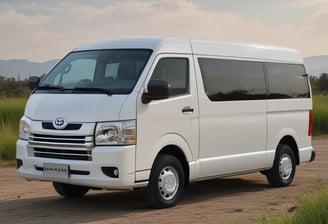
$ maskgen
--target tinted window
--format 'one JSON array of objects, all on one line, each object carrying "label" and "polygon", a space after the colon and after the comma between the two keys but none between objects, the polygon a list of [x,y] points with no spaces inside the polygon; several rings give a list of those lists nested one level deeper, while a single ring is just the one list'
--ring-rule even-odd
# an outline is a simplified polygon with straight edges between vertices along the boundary
[{"label": "tinted window", "polygon": [[305,70],[303,65],[288,64],[276,63],[266,63],[270,95],[270,99],[285,98],[303,98],[310,97],[308,81],[305,75]]},{"label": "tinted window", "polygon": [[189,64],[188,59],[184,58],[163,58],[161,59],[160,59],[157,65],[151,78],[153,80],[165,80],[169,82],[170,86],[170,96],[175,96],[183,94],[189,93]]},{"label": "tinted window", "polygon": [[262,63],[258,62],[254,62],[234,60],[213,59],[203,58],[198,58],[203,80],[203,82],[206,93],[210,100],[215,101],[242,100],[253,100],[266,98],[265,78]]}]

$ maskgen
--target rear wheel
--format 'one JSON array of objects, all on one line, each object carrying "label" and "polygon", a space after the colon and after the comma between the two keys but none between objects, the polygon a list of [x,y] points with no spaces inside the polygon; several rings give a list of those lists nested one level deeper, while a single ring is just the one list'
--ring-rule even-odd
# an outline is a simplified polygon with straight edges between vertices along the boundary
[{"label": "rear wheel", "polygon": [[53,186],[57,193],[62,196],[68,198],[79,198],[84,196],[89,190],[89,188],[87,187],[75,185],[65,184],[66,183],[53,182]]},{"label": "rear wheel", "polygon": [[183,191],[184,181],[184,173],[181,164],[174,156],[170,155],[159,155],[157,159],[155,160],[150,177],[149,183],[147,189],[147,194],[148,200],[153,207],[160,208],[166,208],[174,206],[177,202]]},{"label": "rear wheel", "polygon": [[296,162],[294,153],[290,146],[283,144],[279,144],[277,150],[273,166],[271,169],[266,171],[265,174],[270,185],[274,187],[282,187],[290,185],[290,184],[293,180],[295,174],[296,168]]}]

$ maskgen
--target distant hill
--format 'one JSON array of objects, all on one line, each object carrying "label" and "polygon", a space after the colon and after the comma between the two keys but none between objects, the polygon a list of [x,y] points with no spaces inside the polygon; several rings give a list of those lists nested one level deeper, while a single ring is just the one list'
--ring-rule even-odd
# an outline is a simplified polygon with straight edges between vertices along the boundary
[{"label": "distant hill", "polygon": [[[33,62],[26,60],[20,60],[14,59],[12,60],[0,60],[0,75],[8,78],[13,77],[13,78],[23,80],[33,75],[37,75],[39,76],[50,71],[50,69],[58,63],[59,59],[55,59],[44,62]],[[328,55],[321,55],[323,56],[318,56],[304,57],[304,61],[307,71],[307,73],[313,76],[319,76],[321,73],[328,72]]]},{"label": "distant hill", "polygon": [[3,76],[8,78],[13,77],[13,78],[23,80],[31,76],[35,75],[39,76],[50,71],[54,65],[56,65],[59,60],[60,59],[55,59],[44,62],[33,62],[26,60],[21,60],[13,59],[11,60],[0,60],[0,76]]},{"label": "distant hill", "polygon": [[322,73],[328,73],[328,55],[323,55],[321,56],[313,56],[304,58],[305,68],[306,66],[307,73],[314,76],[318,76]]}]

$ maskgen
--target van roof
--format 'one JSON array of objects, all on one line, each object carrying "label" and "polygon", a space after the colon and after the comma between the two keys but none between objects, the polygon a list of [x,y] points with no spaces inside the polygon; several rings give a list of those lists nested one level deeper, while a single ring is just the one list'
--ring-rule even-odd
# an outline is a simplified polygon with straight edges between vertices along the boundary
[{"label": "van roof", "polygon": [[151,49],[157,53],[169,53],[192,54],[204,56],[214,56],[228,58],[242,58],[254,60],[265,60],[295,63],[303,63],[303,59],[297,50],[288,48],[274,46],[255,44],[235,42],[202,40],[192,39],[173,38],[155,37],[136,37],[134,38],[129,38],[113,39],[85,44],[73,50],[76,51],[110,49]]}]

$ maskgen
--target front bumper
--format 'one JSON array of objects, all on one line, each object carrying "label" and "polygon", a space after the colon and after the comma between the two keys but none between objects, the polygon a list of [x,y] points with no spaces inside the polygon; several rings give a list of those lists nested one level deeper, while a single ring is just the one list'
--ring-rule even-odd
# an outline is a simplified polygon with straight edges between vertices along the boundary
[{"label": "front bumper", "polygon": [[[16,158],[21,163],[17,170],[18,175],[29,180],[53,181],[76,185],[109,189],[130,189],[137,187],[146,186],[147,182],[137,183],[135,181],[135,145],[129,146],[105,146],[92,148],[92,161],[68,160],[63,159],[43,158],[35,157],[34,155],[33,148],[29,147],[28,142],[23,140],[18,140],[16,146]],[[51,163],[68,165],[72,171],[68,178],[61,179],[45,177],[42,170],[45,163]],[[111,178],[102,171],[102,167],[117,167],[119,171],[119,178]]]}]

